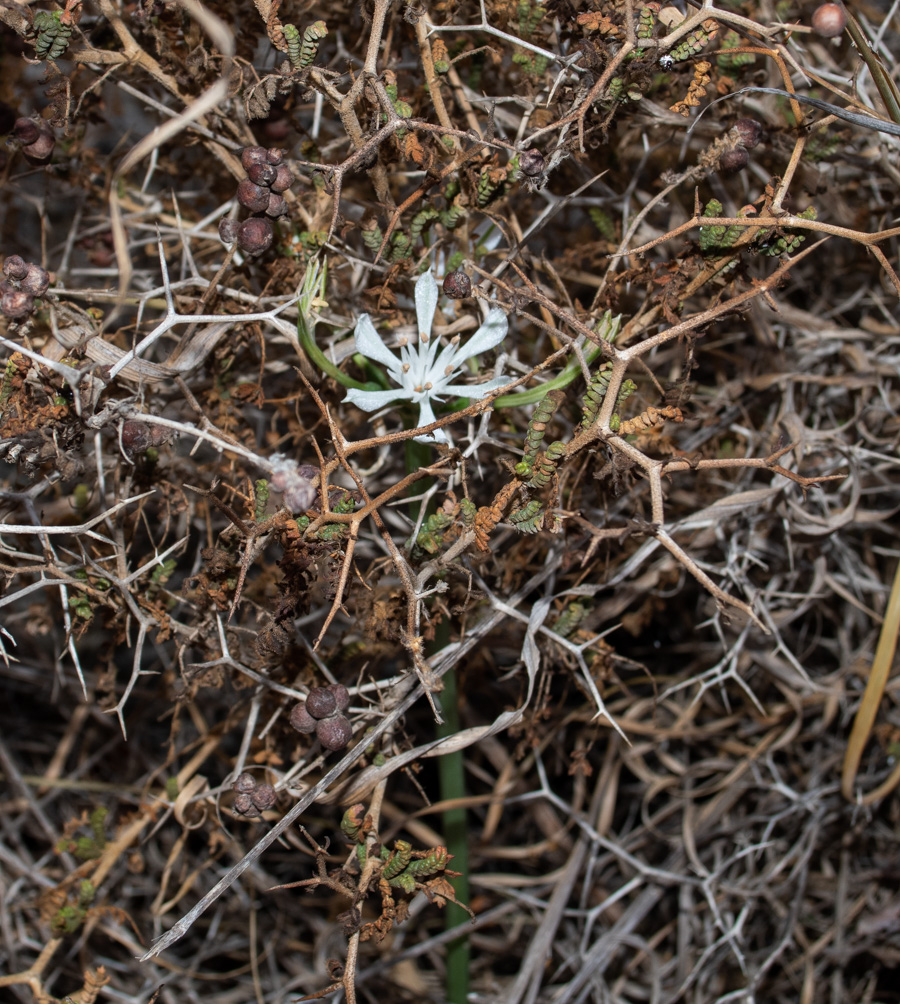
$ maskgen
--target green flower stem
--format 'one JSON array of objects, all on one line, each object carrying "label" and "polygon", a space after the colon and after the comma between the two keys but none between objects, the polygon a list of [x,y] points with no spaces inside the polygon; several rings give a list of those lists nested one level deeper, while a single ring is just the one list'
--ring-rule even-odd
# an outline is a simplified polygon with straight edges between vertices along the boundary
[{"label": "green flower stem", "polygon": [[384,388],[379,384],[369,382],[365,383],[354,380],[338,368],[322,351],[315,342],[313,332],[302,309],[298,316],[297,326],[298,336],[301,346],[312,361],[325,373],[346,387],[361,390],[380,390]]},{"label": "green flower stem", "polygon": [[[444,837],[448,851],[453,855],[452,868],[462,874],[451,881],[457,898],[464,903],[470,902],[467,813],[465,808],[458,807],[445,810],[442,815]],[[449,1004],[467,1004],[469,988],[470,944],[467,933],[448,943],[446,959],[446,999]],[[462,799],[466,796],[463,756],[462,751],[456,751],[438,758],[441,800]],[[443,677],[444,688],[441,695],[441,704],[445,721],[436,729],[440,738],[454,736],[460,728],[456,670],[451,668]],[[445,909],[445,930],[461,928],[469,921],[469,914],[455,903],[448,903]],[[448,621],[443,619],[436,625],[434,642],[429,647],[437,651],[450,643],[450,630]]]},{"label": "green flower stem", "polygon": [[[496,399],[493,404],[494,409],[507,408],[537,403],[544,398],[549,391],[566,387],[576,379],[582,372],[578,358],[569,361],[565,368],[554,378],[524,392],[504,395]],[[585,352],[585,359],[589,366],[603,352],[600,346],[594,345],[591,349]]]}]

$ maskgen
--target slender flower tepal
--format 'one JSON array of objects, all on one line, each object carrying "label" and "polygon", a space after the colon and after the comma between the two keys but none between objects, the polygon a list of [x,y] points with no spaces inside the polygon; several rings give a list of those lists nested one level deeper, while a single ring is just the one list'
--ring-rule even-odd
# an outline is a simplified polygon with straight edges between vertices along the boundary
[{"label": "slender flower tepal", "polygon": [[[418,426],[424,426],[436,421],[432,401],[440,403],[448,396],[480,398],[511,381],[506,377],[498,377],[476,384],[453,383],[466,360],[496,347],[505,338],[508,328],[507,317],[500,308],[492,308],[485,321],[463,347],[459,343],[459,336],[454,337],[448,345],[442,347],[438,338],[430,336],[439,293],[437,283],[429,270],[418,279],[415,286],[415,301],[418,329],[418,338],[402,345],[399,357],[388,348],[376,331],[367,313],[359,316],[354,333],[356,347],[362,355],[384,366],[392,380],[399,385],[396,389],[372,391],[351,388],[344,399],[365,411],[374,411],[393,401],[408,400],[419,405]],[[442,429],[415,438],[422,442],[448,442]]]}]

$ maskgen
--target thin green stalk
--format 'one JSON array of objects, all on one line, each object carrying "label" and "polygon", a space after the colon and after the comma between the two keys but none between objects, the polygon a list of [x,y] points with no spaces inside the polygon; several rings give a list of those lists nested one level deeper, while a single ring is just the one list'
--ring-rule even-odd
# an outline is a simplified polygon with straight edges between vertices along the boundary
[{"label": "thin green stalk", "polygon": [[[444,836],[448,850],[453,855],[452,868],[462,874],[452,880],[457,899],[467,904],[470,897],[468,874],[469,870],[467,813],[465,808],[458,807],[445,810],[442,815]],[[446,999],[449,1004],[467,1004],[469,988],[470,942],[466,933],[448,943],[446,959]],[[462,750],[441,756],[438,763],[441,795],[441,800],[464,799],[466,792]],[[440,738],[456,735],[460,727],[456,669],[451,669],[443,677],[444,688],[441,695],[444,723],[436,727]],[[453,903],[447,903],[444,928],[449,931],[467,924],[469,917],[465,910]],[[437,626],[433,646],[436,651],[450,643],[449,623],[443,619]]]}]

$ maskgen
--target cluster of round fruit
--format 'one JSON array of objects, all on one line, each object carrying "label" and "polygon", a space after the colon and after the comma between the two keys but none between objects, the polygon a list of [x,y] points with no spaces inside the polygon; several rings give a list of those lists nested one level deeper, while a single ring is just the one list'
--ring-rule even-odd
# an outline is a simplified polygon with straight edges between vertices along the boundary
[{"label": "cluster of round fruit", "polygon": [[267,251],[274,241],[274,230],[272,221],[286,214],[289,209],[282,194],[296,181],[289,167],[283,163],[283,153],[279,148],[267,149],[253,146],[242,149],[241,162],[248,176],[239,183],[237,190],[237,201],[254,215],[242,221],[229,218],[223,219],[219,225],[219,236],[225,244],[237,243],[239,248],[248,255],[257,256]]},{"label": "cluster of round fruit", "polygon": [[760,122],[751,118],[739,118],[732,128],[731,133],[737,141],[736,145],[726,151],[721,155],[719,163],[722,170],[728,173],[735,173],[746,167],[749,161],[748,150],[752,149],[758,145],[762,137],[763,128]]},{"label": "cluster of round fruit", "polygon": [[4,260],[3,273],[6,278],[0,284],[0,313],[13,320],[20,320],[30,315],[34,308],[34,300],[44,294],[49,286],[50,279],[49,272],[37,265],[26,262],[18,255],[10,255]]},{"label": "cluster of round fruit", "polygon": [[352,729],[349,721],[343,713],[349,705],[350,699],[347,688],[340,684],[332,684],[326,687],[317,687],[311,689],[305,702],[294,706],[290,716],[290,725],[301,733],[308,734],[315,732],[323,747],[331,751],[339,751],[346,747],[352,736]]},{"label": "cluster of round fruit", "polygon": [[21,144],[21,150],[30,163],[35,164],[45,163],[51,157],[55,144],[54,132],[45,124],[35,122],[32,118],[21,117],[16,119],[13,128],[13,135]]},{"label": "cluster of round fruit", "polygon": [[251,773],[243,772],[233,782],[233,789],[236,793],[232,809],[239,814],[249,816],[257,816],[274,806],[277,796],[273,786],[264,782],[257,782]]}]

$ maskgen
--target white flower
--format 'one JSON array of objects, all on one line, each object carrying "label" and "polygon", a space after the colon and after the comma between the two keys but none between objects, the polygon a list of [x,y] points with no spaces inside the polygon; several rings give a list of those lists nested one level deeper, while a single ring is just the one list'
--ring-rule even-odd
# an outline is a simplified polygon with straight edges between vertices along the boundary
[{"label": "white flower", "polygon": [[[432,274],[426,271],[417,281],[415,287],[415,303],[419,332],[417,342],[402,344],[399,357],[386,347],[367,314],[359,316],[354,333],[356,347],[362,355],[383,365],[392,379],[400,385],[398,389],[374,391],[350,389],[344,399],[365,411],[374,411],[395,400],[407,399],[419,405],[418,427],[436,421],[431,401],[442,402],[446,396],[481,397],[511,381],[508,377],[499,377],[473,385],[452,383],[466,360],[495,347],[505,338],[508,327],[506,315],[498,308],[492,308],[484,322],[463,347],[459,346],[459,336],[454,337],[449,345],[442,347],[438,338],[431,338],[432,323],[438,300],[438,286]],[[448,442],[443,430],[438,430],[415,438],[423,442]]]}]

